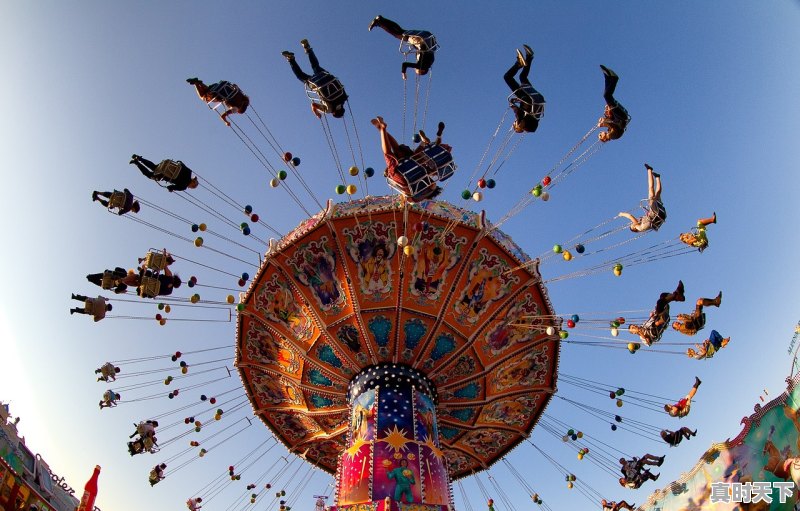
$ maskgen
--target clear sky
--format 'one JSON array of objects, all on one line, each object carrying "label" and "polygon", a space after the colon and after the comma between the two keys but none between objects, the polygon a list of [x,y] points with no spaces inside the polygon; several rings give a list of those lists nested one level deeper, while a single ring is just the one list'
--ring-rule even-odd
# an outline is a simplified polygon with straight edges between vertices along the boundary
[{"label": "clear sky", "polygon": [[[560,372],[664,396],[681,397],[697,374],[704,380],[691,415],[682,421],[628,406],[622,412],[661,427],[697,426],[698,436],[677,448],[618,431],[555,399],[547,413],[632,454],[668,454],[659,484],[676,479],[710,444],[737,435],[740,422],[766,388],[772,397],[783,390],[791,362],[787,349],[797,318],[798,195],[800,54],[800,2],[529,2],[240,2],[231,7],[219,2],[1,2],[0,41],[4,58],[0,90],[5,112],[0,127],[0,229],[4,238],[0,279],[0,399],[10,402],[31,447],[76,488],[81,488],[96,463],[103,466],[98,504],[103,510],[173,509],[269,435],[259,423],[151,489],[146,474],[155,463],[185,448],[181,440],[163,455],[128,457],[125,446],[132,422],[179,406],[165,399],[126,404],[100,413],[96,407],[105,386],[94,382],[93,370],[103,362],[228,345],[233,357],[234,324],[108,320],[95,324],[88,317],[68,315],[70,293],[97,294],[83,276],[117,266],[131,267],[149,247],[162,247],[237,274],[247,268],[106,212],[90,200],[91,191],[126,187],[149,201],[214,227],[214,219],[147,181],[127,163],[131,153],[181,160],[285,234],[307,215],[280,189],[270,189],[267,174],[235,136],[200,103],[185,78],[227,79],[240,84],[281,144],[302,158],[301,170],[319,198],[333,197],[337,176],[318,121],[310,113],[304,92],[279,52],[295,50],[306,68],[298,40],[309,38],[323,66],[339,76],[348,90],[366,161],[380,171],[383,159],[369,117],[381,113],[398,133],[403,119],[403,87],[396,41],[381,31],[367,32],[368,23],[378,12],[410,28],[430,29],[440,39],[428,108],[428,131],[441,118],[460,169],[443,198],[456,202],[506,108],[507,89],[501,77],[524,42],[536,49],[531,79],[548,101],[540,130],[526,137],[497,177],[498,186],[478,205],[496,220],[590,128],[602,111],[600,63],[608,65],[622,77],[616,94],[634,118],[624,138],[609,144],[553,191],[550,202],[533,204],[503,227],[529,255],[543,254],[552,246],[637,205],[647,192],[643,161],[662,172],[668,220],[662,230],[636,242],[637,249],[675,236],[715,210],[720,222],[709,229],[709,250],[626,269],[620,279],[606,273],[550,284],[549,293],[558,314],[650,309],[660,291],[671,290],[679,278],[686,283],[688,303],[672,312],[687,311],[694,298],[724,292],[723,307],[708,312],[709,326],[694,341],[715,328],[733,340],[714,360],[698,362],[684,356],[564,345]],[[522,445],[508,457],[554,510],[598,507],[564,484],[563,477],[533,447]],[[539,429],[531,440],[608,498],[642,502],[657,485],[650,483],[637,493],[624,493],[615,480]],[[531,501],[501,465],[490,472],[520,508]],[[613,402],[562,383],[559,394],[612,412]],[[306,510],[331,479],[317,473],[294,507]],[[231,279],[188,264],[177,269],[185,279],[195,274],[224,287],[237,287]],[[547,279],[592,263],[551,261],[541,267]],[[155,305],[119,302],[114,313],[139,316],[155,315]],[[224,509],[239,499],[249,474],[231,491],[215,499],[206,509]],[[150,209],[139,216],[191,237],[187,229]],[[485,505],[477,484],[468,478],[463,485],[476,510]],[[277,446],[251,472],[261,474],[283,450]],[[209,395],[236,387],[237,376],[210,386]],[[389,193],[379,176],[369,183],[373,194]],[[199,315],[190,310],[172,314],[217,319],[223,311]],[[230,245],[228,252],[255,261],[252,253]],[[662,342],[686,342],[690,339],[670,331]],[[205,289],[203,298],[222,299],[226,292]],[[198,193],[202,200],[223,209],[214,198]],[[456,490],[456,507],[464,508],[462,494]]]}]

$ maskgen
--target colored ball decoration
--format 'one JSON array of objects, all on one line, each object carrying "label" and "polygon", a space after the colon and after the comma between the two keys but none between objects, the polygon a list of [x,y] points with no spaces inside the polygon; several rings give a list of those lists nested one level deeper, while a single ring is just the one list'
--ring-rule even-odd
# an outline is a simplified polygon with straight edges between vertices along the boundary
[{"label": "colored ball decoration", "polygon": [[200,398],[201,401],[206,401],[208,399],[206,395],[201,395]]},{"label": "colored ball decoration", "polygon": [[611,430],[614,431],[618,430],[617,429],[617,426],[613,424],[611,426]]},{"label": "colored ball decoration", "polygon": [[564,249],[562,256],[565,261],[569,261],[572,260],[573,256],[572,255],[569,251],[565,250]]},{"label": "colored ball decoration", "polygon": [[155,317],[156,320],[159,321],[162,319],[162,315],[160,314],[156,314]]},{"label": "colored ball decoration", "polygon": [[245,310],[245,304],[243,303],[239,303],[237,306],[237,311],[241,312]]},{"label": "colored ball decoration", "polygon": [[200,295],[196,293],[192,295],[190,299],[191,303],[198,303],[200,299]]},{"label": "colored ball decoration", "polygon": [[546,334],[550,336],[550,335],[554,335],[555,331],[555,328],[551,326],[548,326],[546,329]]},{"label": "colored ball decoration", "polygon": [[549,176],[545,176],[542,180],[542,185],[544,186],[548,186],[551,182],[551,177]]},{"label": "colored ball decoration", "polygon": [[617,337],[619,334],[619,329],[615,327],[612,327],[610,332],[613,337]]},{"label": "colored ball decoration", "polygon": [[540,197],[542,193],[542,190],[540,186],[538,184],[536,188],[535,186],[531,191],[531,194],[535,197]]},{"label": "colored ball decoration", "polygon": [[354,166],[352,166],[349,168],[349,172],[350,176],[357,176],[359,172],[359,171],[358,167]]},{"label": "colored ball decoration", "polygon": [[574,328],[575,326],[575,322],[571,319],[567,321],[567,327],[570,328]]},{"label": "colored ball decoration", "polygon": [[368,178],[373,176],[375,171],[374,170],[372,167],[367,167],[364,171],[366,177]]},{"label": "colored ball decoration", "polygon": [[166,320],[167,319],[163,318],[159,320],[159,324],[160,326],[164,326],[166,324]]},{"label": "colored ball decoration", "polygon": [[477,190],[472,196],[473,200],[477,202],[479,202],[483,199],[483,195],[481,192],[477,192]]},{"label": "colored ball decoration", "polygon": [[555,245],[554,245],[552,250],[553,250],[554,253],[561,253],[562,251],[563,250],[561,245],[557,244]]},{"label": "colored ball decoration", "polygon": [[479,179],[477,183],[479,188],[485,188],[487,185],[486,180],[482,178],[480,179]]},{"label": "colored ball decoration", "polygon": [[203,244],[203,238],[201,237],[197,237],[194,242],[195,246],[197,247],[201,247]]},{"label": "colored ball decoration", "polygon": [[582,254],[585,252],[585,248],[584,245],[580,244],[577,244],[575,247],[576,252],[580,254]]},{"label": "colored ball decoration", "polygon": [[569,334],[567,331],[563,330],[559,331],[559,336],[562,340],[568,338]]},{"label": "colored ball decoration", "polygon": [[245,272],[244,271],[241,275],[241,279],[245,280],[245,281],[249,280],[249,273]]},{"label": "colored ball decoration", "polygon": [[194,232],[198,232],[199,228],[200,227],[196,224],[193,224],[191,227],[191,231]]},{"label": "colored ball decoration", "polygon": [[548,192],[542,192],[541,197],[542,200],[546,202],[549,201],[550,195]]},{"label": "colored ball decoration", "polygon": [[207,225],[204,223],[200,223],[198,227],[201,232],[205,232],[207,228]]},{"label": "colored ball decoration", "polygon": [[276,178],[272,178],[269,183],[270,185],[270,187],[275,188],[279,186],[280,181]]},{"label": "colored ball decoration", "polygon": [[252,213],[253,209],[251,205],[246,205],[244,208],[244,213],[248,215]]},{"label": "colored ball decoration", "polygon": [[181,373],[183,374],[187,374],[188,372],[188,367],[182,367],[181,369]]},{"label": "colored ball decoration", "polygon": [[623,265],[619,263],[616,263],[613,268],[613,272],[615,276],[621,276]]},{"label": "colored ball decoration", "polygon": [[284,170],[279,170],[277,178],[282,181],[287,179],[288,173]]},{"label": "colored ball decoration", "polygon": [[240,225],[240,229],[243,230],[249,226],[247,222],[242,222]]},{"label": "colored ball decoration", "polygon": [[257,223],[259,220],[259,215],[254,213],[254,214],[250,215],[252,216],[250,217],[252,222]]},{"label": "colored ball decoration", "polygon": [[342,184],[335,186],[335,192],[340,195],[344,194],[346,190],[346,189],[345,185],[340,185]]},{"label": "colored ball decoration", "polygon": [[296,167],[300,165],[301,161],[299,157],[293,157],[291,160],[291,164]]},{"label": "colored ball decoration", "polygon": [[245,226],[242,230],[243,235],[248,236],[251,232],[250,228],[248,225],[246,228]]},{"label": "colored ball decoration", "polygon": [[226,299],[227,303],[229,304],[233,304],[235,299],[233,295],[228,295]]},{"label": "colored ball decoration", "polygon": [[407,246],[403,247],[403,251],[406,256],[409,256],[413,254],[414,252],[414,250],[412,246],[410,245],[405,245]]},{"label": "colored ball decoration", "polygon": [[493,179],[488,179],[486,182],[486,184],[487,188],[491,189],[495,188],[496,184],[495,180]]},{"label": "colored ball decoration", "polygon": [[618,407],[622,407],[624,403],[623,402],[621,399],[617,399],[616,402],[616,406]]},{"label": "colored ball decoration", "polygon": [[571,320],[576,323],[578,323],[580,319],[578,315],[577,314],[573,314],[571,317]]},{"label": "colored ball decoration", "polygon": [[346,186],[346,191],[348,195],[354,195],[357,191],[357,186],[354,184],[350,184]]},{"label": "colored ball decoration", "polygon": [[461,193],[461,195],[462,199],[467,200],[471,197],[472,193],[468,190],[463,190]]},{"label": "colored ball decoration", "polygon": [[407,245],[409,240],[408,239],[406,236],[402,235],[403,236],[398,237],[397,241],[397,245],[401,247],[403,247]]},{"label": "colored ball decoration", "polygon": [[616,396],[620,396],[624,395],[625,391],[625,389],[624,388],[620,388],[615,391]]},{"label": "colored ball decoration", "polygon": [[165,313],[170,313],[171,311],[171,306],[167,304],[164,308]]},{"label": "colored ball decoration", "polygon": [[246,281],[245,280],[240,278],[237,282],[237,283],[239,287],[243,287],[246,283]]},{"label": "colored ball decoration", "polygon": [[291,161],[293,156],[291,152],[285,152],[283,156],[284,161],[287,162]]}]

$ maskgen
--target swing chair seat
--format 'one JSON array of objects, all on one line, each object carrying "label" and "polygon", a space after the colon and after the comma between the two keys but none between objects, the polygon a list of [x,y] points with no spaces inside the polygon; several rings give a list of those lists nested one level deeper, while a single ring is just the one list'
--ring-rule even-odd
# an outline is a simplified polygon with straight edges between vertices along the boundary
[{"label": "swing chair seat", "polygon": [[346,98],[345,90],[341,82],[333,75],[326,71],[313,75],[305,84],[307,96],[313,101],[317,101],[327,103],[336,103]]},{"label": "swing chair seat", "polygon": [[162,160],[156,167],[153,173],[157,178],[169,181],[177,179],[183,165],[180,161],[166,160]]},{"label": "swing chair seat", "polygon": [[403,55],[416,54],[420,52],[436,52],[440,47],[434,35],[427,31],[421,30],[410,30],[403,33],[399,50]]},{"label": "swing chair seat", "polygon": [[210,86],[209,91],[213,93],[218,99],[214,101],[209,102],[209,106],[212,103],[226,102],[232,99],[241,92],[240,88],[235,84],[225,81],[221,81]]},{"label": "swing chair seat", "polygon": [[128,201],[128,196],[129,194],[123,191],[114,190],[111,195],[108,202],[109,202],[108,209],[112,209],[117,208],[121,209],[125,207],[125,206]]},{"label": "swing chair seat", "polygon": [[142,265],[143,267],[154,271],[159,272],[163,271],[167,266],[167,257],[165,253],[149,251],[145,256]]},{"label": "swing chair seat", "polygon": [[665,222],[667,217],[667,213],[663,204],[664,202],[653,200],[651,205],[651,199],[643,199],[640,204],[641,207],[649,221],[652,230],[657,231]]},{"label": "swing chair seat", "polygon": [[154,298],[158,296],[160,291],[160,282],[158,278],[151,276],[142,276],[139,288],[139,293],[141,297],[146,298]]},{"label": "swing chair seat", "polygon": [[392,188],[405,195],[409,195],[412,201],[418,201],[427,198],[435,189],[435,182],[445,180],[452,176],[455,171],[456,167],[450,152],[440,145],[434,144],[426,147],[421,151],[399,162],[395,171],[407,182],[407,189],[390,179],[386,180]]},{"label": "swing chair seat", "polygon": [[[544,115],[545,106],[546,102],[542,94],[537,91],[529,84],[523,84],[521,87],[509,95],[507,99],[510,105],[517,103],[531,116],[537,120],[541,120]],[[523,97],[530,98],[530,100],[522,99]]]},{"label": "swing chair seat", "polygon": [[[669,311],[668,309],[658,316],[652,316],[639,327],[650,341],[646,343],[648,346],[659,341],[670,324],[670,318]],[[663,320],[660,325],[656,324],[659,319]]]}]

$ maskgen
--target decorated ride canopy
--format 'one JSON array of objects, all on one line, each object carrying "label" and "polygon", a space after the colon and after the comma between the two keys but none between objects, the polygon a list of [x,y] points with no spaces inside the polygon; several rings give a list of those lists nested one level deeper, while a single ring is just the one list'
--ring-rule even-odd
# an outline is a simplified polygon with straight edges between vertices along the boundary
[{"label": "decorated ride canopy", "polygon": [[433,385],[430,396],[437,401],[438,435],[451,478],[457,479],[486,468],[528,436],[555,390],[559,352],[558,335],[546,335],[546,328],[553,325],[553,310],[536,267],[514,242],[487,222],[483,216],[436,200],[410,204],[397,195],[331,205],[273,244],[239,307],[236,364],[254,411],[288,449],[328,472],[336,473],[339,455],[351,444],[351,411],[354,404],[348,390],[355,377],[370,367],[393,364],[413,369]]}]

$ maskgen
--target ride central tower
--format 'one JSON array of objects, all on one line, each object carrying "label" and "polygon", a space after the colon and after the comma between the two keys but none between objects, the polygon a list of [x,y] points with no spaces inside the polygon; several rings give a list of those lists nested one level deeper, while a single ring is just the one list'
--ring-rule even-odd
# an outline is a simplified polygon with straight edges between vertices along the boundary
[{"label": "ride central tower", "polygon": [[451,503],[450,485],[444,454],[440,447],[436,412],[437,396],[434,384],[421,373],[407,366],[398,364],[380,364],[365,369],[354,378],[347,389],[350,408],[350,431],[347,448],[341,453],[337,474],[337,509],[344,510],[404,511],[445,510]]}]

